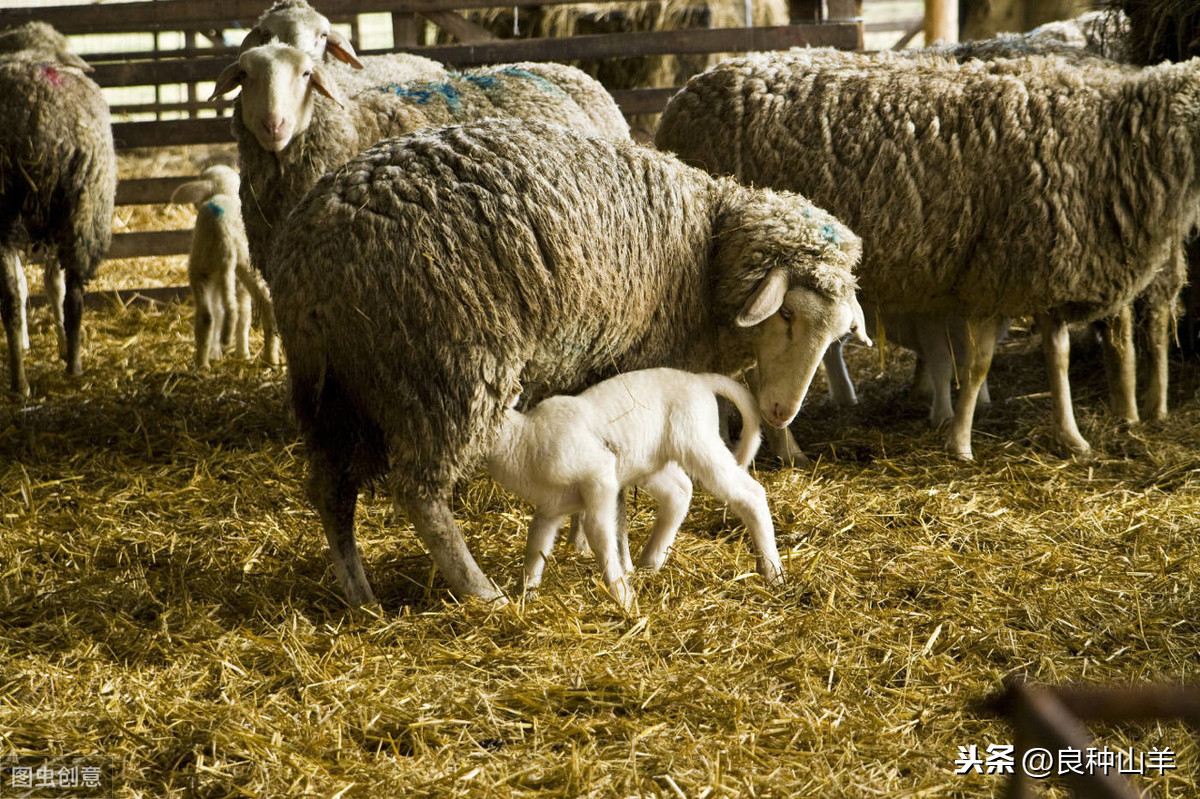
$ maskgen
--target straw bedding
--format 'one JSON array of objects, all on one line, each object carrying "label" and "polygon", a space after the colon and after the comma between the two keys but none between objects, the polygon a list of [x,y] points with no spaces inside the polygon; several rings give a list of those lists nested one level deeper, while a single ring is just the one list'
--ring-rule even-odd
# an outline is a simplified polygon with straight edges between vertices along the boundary
[{"label": "straw bedding", "polygon": [[[1177,413],[1167,422],[1121,434],[1104,417],[1098,352],[1078,359],[1080,420],[1103,454],[1091,463],[1064,462],[1048,452],[1050,432],[1028,424],[1046,417],[1038,349],[1019,331],[995,361],[997,406],[979,420],[979,463],[950,463],[900,384],[909,356],[888,352],[885,379],[864,385],[862,407],[846,412],[817,403],[802,413],[796,433],[821,460],[809,471],[758,467],[771,501],[791,585],[776,596],[763,590],[747,542],[718,505],[699,498],[664,572],[639,579],[640,615],[626,619],[605,600],[590,563],[560,552],[539,596],[505,609],[453,604],[410,528],[381,498],[360,504],[360,534],[385,612],[379,617],[343,608],[315,517],[301,491],[301,448],[285,413],[282,374],[228,359],[203,379],[192,374],[189,307],[123,308],[89,314],[87,375],[73,383],[46,356],[55,345],[45,309],[33,313],[32,402],[0,404],[0,751],[109,754],[118,761],[118,796],[357,795],[388,789],[414,796],[729,796],[987,796],[1003,789],[1000,777],[952,774],[958,745],[1012,742],[1003,723],[975,715],[972,704],[1011,674],[1047,681],[1176,681],[1196,676],[1198,599],[1196,516],[1200,509],[1200,369],[1176,363]],[[510,589],[516,584],[526,512],[481,476],[460,493],[460,518],[483,568]],[[1175,748],[1180,769],[1155,783],[1151,796],[1195,796],[1196,745],[1183,727],[1145,725],[1105,731],[1107,745]],[[859,349],[850,364],[861,375],[878,370],[877,354]],[[638,541],[653,519],[642,496],[631,527]]]}]

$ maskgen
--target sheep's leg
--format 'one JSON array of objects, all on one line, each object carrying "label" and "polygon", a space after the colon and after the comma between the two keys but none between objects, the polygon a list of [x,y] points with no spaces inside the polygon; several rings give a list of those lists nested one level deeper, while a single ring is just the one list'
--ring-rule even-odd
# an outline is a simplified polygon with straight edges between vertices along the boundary
[{"label": "sheep's leg", "polygon": [[243,283],[239,281],[236,286],[237,306],[237,318],[234,333],[234,344],[237,357],[243,359],[249,359],[249,335],[252,317],[252,306],[251,295]]},{"label": "sheep's leg", "polygon": [[931,399],[934,392],[933,382],[930,377],[925,358],[918,352],[916,358],[913,374],[909,390],[910,396],[921,399]]},{"label": "sheep's leg", "polygon": [[580,486],[581,494],[587,510],[583,522],[584,531],[597,559],[597,563],[609,592],[617,603],[625,610],[632,609],[635,597],[627,576],[627,572],[619,551],[617,517],[624,515],[623,503],[618,502],[622,492],[615,483],[597,482]]},{"label": "sheep's leg", "polygon": [[3,272],[0,276],[0,314],[5,330],[8,349],[8,361],[11,391],[21,396],[28,396],[30,391],[24,367],[24,354],[25,348],[21,339],[26,327],[26,303],[22,295],[20,283],[23,278],[20,262],[15,253],[6,250],[3,254]]},{"label": "sheep's leg", "polygon": [[18,255],[13,252],[14,265],[13,270],[16,274],[18,306],[20,312],[18,324],[20,345],[26,351],[31,350],[31,341],[28,326],[28,303],[29,293],[27,280]]},{"label": "sheep's leg", "polygon": [[539,510],[532,518],[527,536],[524,565],[524,590],[529,591],[537,589],[542,581],[545,564],[552,551],[559,530],[566,517],[562,515],[543,515]]},{"label": "sheep's leg", "polygon": [[[280,339],[272,302],[267,285],[261,276],[246,262],[238,265],[238,275],[242,285],[248,290],[253,298],[253,304],[258,307],[263,331],[264,345],[261,357],[264,362],[270,365],[277,365],[280,360]],[[249,324],[249,314],[246,322]]]},{"label": "sheep's leg", "polygon": [[692,483],[683,470],[674,462],[639,483],[657,501],[657,511],[654,525],[638,561],[639,568],[656,571],[661,568],[668,556],[680,526],[687,514],[693,490]]},{"label": "sheep's leg", "polygon": [[238,314],[239,306],[237,292],[237,280],[234,266],[230,264],[223,267],[219,274],[219,281],[217,285],[220,295],[218,304],[222,311],[220,331],[220,344],[223,350],[229,349],[234,343],[234,334],[238,321]]},{"label": "sheep's leg", "polygon": [[81,343],[84,282],[82,275],[78,269],[66,269],[66,288],[63,300],[63,323],[66,336],[66,370],[69,375],[76,376],[83,375],[82,362]]},{"label": "sheep's leg", "polygon": [[937,430],[952,420],[954,412],[951,396],[951,387],[955,374],[954,354],[949,342],[946,321],[942,319],[920,317],[916,323],[916,333],[925,373],[931,390],[930,423]]},{"label": "sheep's leg", "polygon": [[194,319],[193,323],[195,347],[194,366],[201,370],[208,368],[212,353],[214,321],[211,296],[208,287],[204,281],[197,280],[191,283],[194,305]]},{"label": "sheep's leg", "polygon": [[489,601],[504,599],[504,595],[482,571],[471,554],[450,509],[448,489],[444,494],[437,494],[430,498],[410,499],[405,502],[404,506],[420,537],[437,567],[455,594],[460,597],[472,596]]},{"label": "sheep's leg", "polygon": [[1169,347],[1175,297],[1168,302],[1154,305],[1148,309],[1146,321],[1148,340],[1149,379],[1143,398],[1143,413],[1146,418],[1157,420],[1165,419],[1167,414],[1168,366]]},{"label": "sheep's leg", "polygon": [[59,264],[48,256],[43,269],[44,291],[53,319],[60,357],[65,360],[67,356],[67,337],[64,322],[64,307],[66,288],[64,273]]},{"label": "sheep's leg", "polygon": [[354,531],[354,518],[359,492],[359,481],[352,477],[345,464],[334,463],[326,454],[313,454],[311,461],[311,475],[308,486],[309,497],[318,510],[330,550],[334,570],[347,602],[352,606],[378,604],[365,574]]},{"label": "sheep's leg", "polygon": [[1048,314],[1041,314],[1036,318],[1042,330],[1043,346],[1052,402],[1054,426],[1057,439],[1075,455],[1082,457],[1089,454],[1091,447],[1079,432],[1074,415],[1068,375],[1069,359],[1069,334],[1065,323],[1055,320]]},{"label": "sheep's leg", "polygon": [[854,385],[848,373],[843,354],[844,342],[843,338],[837,338],[831,343],[822,360],[824,366],[831,399],[839,406],[848,406],[857,404],[857,398]]},{"label": "sheep's leg", "polygon": [[967,460],[973,459],[971,444],[971,429],[980,390],[987,376],[995,346],[996,334],[999,322],[997,317],[965,320],[967,345],[960,374],[961,383],[947,439],[947,447],[952,457]]},{"label": "sheep's leg", "polygon": [[1136,423],[1139,419],[1136,403],[1136,361],[1133,337],[1132,308],[1127,306],[1116,314],[1101,321],[1100,327],[1110,399],[1110,411],[1119,418],[1130,423]]},{"label": "sheep's leg", "polygon": [[777,586],[783,582],[783,568],[777,549],[772,520],[764,488],[738,465],[732,453],[722,445],[719,449],[708,447],[686,452],[683,467],[714,496],[724,501],[746,526],[756,553],[756,568],[768,585]]}]

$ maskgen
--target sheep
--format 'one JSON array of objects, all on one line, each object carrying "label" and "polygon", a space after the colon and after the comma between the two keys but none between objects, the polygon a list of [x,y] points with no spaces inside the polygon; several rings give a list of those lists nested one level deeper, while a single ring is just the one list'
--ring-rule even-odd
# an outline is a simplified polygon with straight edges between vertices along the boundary
[{"label": "sheep", "polygon": [[967,359],[966,378],[947,437],[952,455],[971,459],[970,432],[978,391],[988,371],[999,316],[1036,315],[1043,332],[1057,439],[1078,456],[1091,450],[1075,424],[1066,372],[1068,354],[1067,321],[1102,318],[1124,309],[1154,278],[1196,216],[1200,183],[1193,164],[1193,137],[1200,136],[1190,104],[1200,93],[1200,63],[1140,70],[1078,69],[1059,56],[1028,56],[1024,63],[955,61],[934,55],[907,59],[796,53],[735,59],[694,79],[670,101],[655,136],[656,144],[714,172],[758,184],[803,191],[863,231],[865,252],[862,274],[863,297],[885,312],[960,313],[978,350]]},{"label": "sheep", "polygon": [[72,67],[88,73],[95,71],[85,60],[70,50],[68,39],[47,23],[39,21],[30,21],[22,25],[7,29],[0,33],[0,60],[9,60],[18,59],[57,64],[66,67]]},{"label": "sheep", "polygon": [[19,251],[35,244],[47,249],[45,287],[56,321],[60,349],[69,375],[82,374],[80,343],[83,291],[109,247],[116,185],[116,162],[108,108],[98,86],[74,67],[19,57],[0,59],[0,106],[6,109],[8,120],[0,129],[0,256],[5,274],[0,283],[0,311],[8,343],[11,392],[27,397],[30,390],[24,367],[25,302],[21,300]]},{"label": "sheep", "polygon": [[267,44],[282,44],[294,47],[308,53],[315,61],[330,64],[341,64],[362,72],[359,78],[364,85],[391,80],[432,79],[445,75],[443,64],[428,58],[404,53],[395,53],[359,58],[349,40],[334,28],[326,17],[318,12],[305,0],[278,0],[258,19],[239,46],[239,55],[247,50]]},{"label": "sheep", "polygon": [[[645,489],[659,504],[659,516],[639,559],[640,567],[657,571],[664,563],[691,500],[693,475],[715,496],[726,501],[747,526],[756,550],[760,570],[772,584],[781,582],[783,575],[764,489],[744,471],[758,449],[760,420],[754,397],[748,390],[725,375],[691,373],[665,367],[622,373],[594,385],[575,396],[552,396],[524,414],[510,407],[486,462],[490,475],[507,490],[536,505],[528,534],[524,565],[524,588],[536,590],[561,524],[569,514],[584,511],[584,528],[610,593],[623,608],[631,608],[635,597],[625,577],[632,568],[626,539],[618,539],[617,520],[619,489],[635,484]],[[743,434],[735,455],[725,445],[720,434],[716,394],[733,401],[743,417]]]},{"label": "sheep", "polygon": [[319,512],[345,598],[353,605],[374,602],[355,542],[353,521],[359,486],[384,474],[398,509],[404,509],[454,593],[492,599],[502,596],[475,563],[454,521],[449,502],[454,485],[491,451],[514,392],[534,401],[553,393],[574,392],[615,373],[656,366],[736,374],[756,361],[759,373],[758,409],[769,425],[785,426],[800,407],[821,355],[834,337],[864,327],[852,273],[860,251],[859,238],[831,216],[797,195],[750,189],[687,167],[672,157],[626,141],[595,137],[533,120],[492,119],[386,139],[321,179],[286,219],[265,269],[288,361],[292,406],[306,442],[310,466],[309,495]]},{"label": "sheep", "polygon": [[301,197],[321,176],[381,139],[426,127],[497,114],[559,122],[585,132],[628,139],[628,127],[618,107],[600,85],[577,70],[562,65],[522,63],[470,70],[437,82],[398,82],[362,89],[343,99],[337,76],[295,48],[267,45],[245,52],[218,77],[213,97],[224,95],[240,85],[243,89],[233,121],[243,179],[241,191],[252,260],[257,269],[265,262],[274,232]]},{"label": "sheep", "polygon": [[238,194],[240,180],[236,171],[226,165],[213,165],[203,170],[199,179],[180,185],[173,193],[171,203],[194,203],[197,214],[188,266],[189,280],[196,308],[194,331],[196,345],[195,364],[198,369],[207,369],[211,360],[221,358],[222,348],[235,342],[237,357],[248,358],[252,298],[259,308],[264,330],[263,362],[273,365],[279,362],[279,344],[269,293],[263,278],[252,269]]}]

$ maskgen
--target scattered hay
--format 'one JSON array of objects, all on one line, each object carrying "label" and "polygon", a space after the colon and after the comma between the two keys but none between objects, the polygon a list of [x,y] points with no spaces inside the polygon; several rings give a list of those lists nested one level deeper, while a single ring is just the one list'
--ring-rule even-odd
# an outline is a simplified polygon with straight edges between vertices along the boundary
[{"label": "scattered hay", "polygon": [[[1101,454],[1092,462],[1063,461],[1052,450],[1040,357],[1022,332],[998,354],[991,384],[997,404],[979,416],[975,464],[950,463],[902,384],[912,356],[889,350],[882,379],[862,381],[862,405],[839,411],[814,397],[795,429],[818,465],[804,471],[757,465],[769,493],[790,583],[778,596],[763,589],[747,542],[720,505],[699,497],[665,569],[637,579],[641,615],[626,618],[605,598],[592,563],[559,551],[540,594],[503,609],[453,603],[406,521],[395,518],[385,497],[363,496],[359,518],[366,565],[384,605],[381,616],[344,609],[301,481],[303,456],[285,408],[283,373],[227,359],[205,376],[191,371],[190,306],[176,304],[89,313],[84,378],[62,376],[45,308],[33,313],[32,401],[0,403],[0,747],[4,753],[100,754],[116,758],[118,796],[336,795],[475,796],[999,796],[1002,777],[952,774],[959,746],[1012,743],[1011,731],[972,708],[1012,674],[1047,682],[1175,682],[1196,677],[1200,492],[1200,368],[1174,363],[1172,419],[1122,432],[1105,416],[1099,353],[1079,353],[1073,371],[1083,429]],[[526,511],[481,476],[460,491],[458,517],[483,568],[511,590],[519,570]],[[1196,742],[1182,726],[1145,724],[1096,731],[1110,747],[1174,748],[1180,769],[1144,783],[1154,796],[1196,796]],[[652,521],[650,503],[638,496],[630,529],[639,543]],[[849,358],[858,376],[880,372],[879,355],[859,348]]]}]

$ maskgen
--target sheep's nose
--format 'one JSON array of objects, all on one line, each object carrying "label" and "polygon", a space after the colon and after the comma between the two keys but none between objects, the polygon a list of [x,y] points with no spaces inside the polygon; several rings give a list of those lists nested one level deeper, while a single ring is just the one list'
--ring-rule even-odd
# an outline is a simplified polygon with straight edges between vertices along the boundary
[{"label": "sheep's nose", "polygon": [[261,121],[261,126],[264,131],[271,139],[276,140],[281,139],[285,123],[285,119],[281,117],[270,117]]}]

